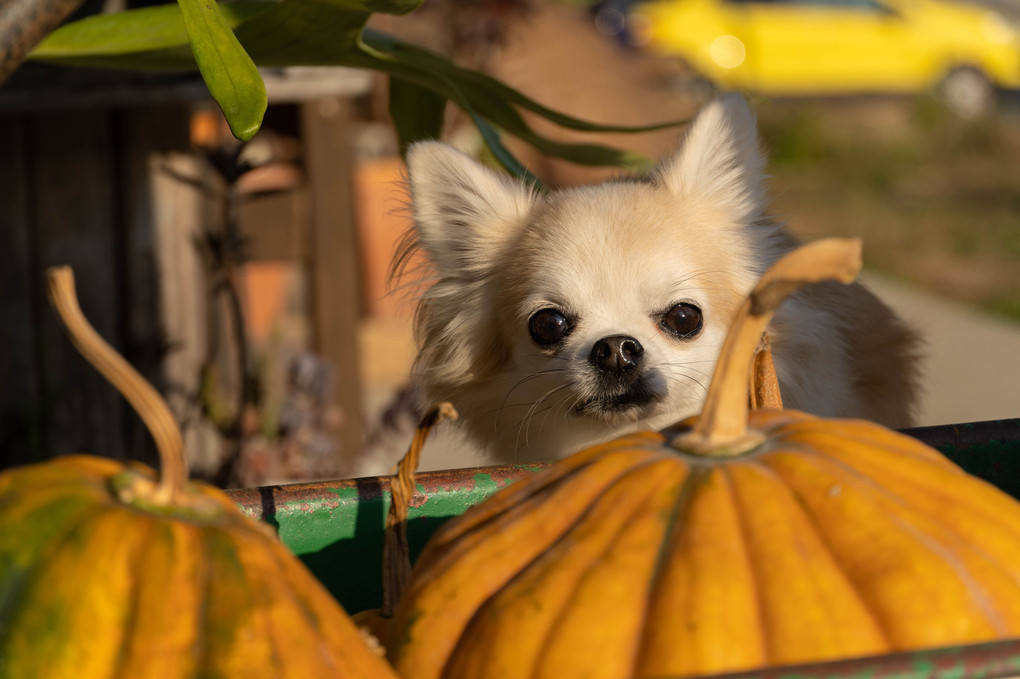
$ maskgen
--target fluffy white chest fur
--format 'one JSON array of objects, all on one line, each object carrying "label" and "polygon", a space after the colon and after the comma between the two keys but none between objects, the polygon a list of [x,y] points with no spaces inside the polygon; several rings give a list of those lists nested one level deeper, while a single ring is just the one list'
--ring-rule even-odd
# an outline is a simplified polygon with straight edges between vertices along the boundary
[{"label": "fluffy white chest fur", "polygon": [[[540,194],[520,182],[490,170],[450,147],[432,142],[412,146],[407,160],[415,224],[411,248],[425,251],[432,273],[419,301],[416,332],[420,350],[412,373],[429,402],[450,400],[461,414],[457,426],[476,456],[442,436],[425,449],[423,469],[553,459],[636,428],[659,428],[699,411],[726,330],[734,311],[765,268],[795,242],[766,216],[761,157],[752,113],[740,96],[728,95],[706,106],[692,123],[677,152],[664,160],[647,176]],[[915,395],[915,338],[884,305],[861,286],[817,286],[790,300],[769,328],[786,406],[826,416],[864,417],[895,427],[908,425]]]}]

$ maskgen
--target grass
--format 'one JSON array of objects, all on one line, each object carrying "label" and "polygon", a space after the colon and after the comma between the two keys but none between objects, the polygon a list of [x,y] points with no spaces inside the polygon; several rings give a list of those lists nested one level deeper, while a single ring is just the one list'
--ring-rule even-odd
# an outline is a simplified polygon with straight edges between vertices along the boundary
[{"label": "grass", "polygon": [[858,235],[864,239],[866,263],[872,268],[940,294],[1020,321],[1020,112],[1003,110],[975,122],[960,120],[943,111],[935,102],[924,98],[887,100],[770,101],[757,106],[762,138],[768,151],[773,213],[804,238]]}]

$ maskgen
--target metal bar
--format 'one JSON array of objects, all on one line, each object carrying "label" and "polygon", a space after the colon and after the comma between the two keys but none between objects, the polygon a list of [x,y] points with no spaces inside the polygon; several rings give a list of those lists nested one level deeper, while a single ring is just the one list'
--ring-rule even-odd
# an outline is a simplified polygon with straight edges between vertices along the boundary
[{"label": "metal bar", "polygon": [[800,665],[777,666],[746,672],[714,675],[713,679],[935,679],[993,679],[1017,676],[1020,672],[1020,639],[996,642],[909,652],[901,652],[869,657]]}]

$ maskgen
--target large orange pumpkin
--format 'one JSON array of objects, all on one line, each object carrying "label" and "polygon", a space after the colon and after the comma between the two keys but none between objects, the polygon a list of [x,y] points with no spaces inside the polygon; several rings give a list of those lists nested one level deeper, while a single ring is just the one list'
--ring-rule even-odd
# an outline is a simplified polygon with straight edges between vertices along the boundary
[{"label": "large orange pumpkin", "polygon": [[391,668],[372,650],[348,616],[309,571],[276,538],[268,527],[245,517],[225,494],[212,486],[188,482],[178,428],[161,398],[86,323],[74,298],[69,269],[52,274],[55,302],[79,347],[123,391],[156,436],[163,466],[161,477],[147,467],[88,456],[70,456],[0,474],[0,677],[25,678],[157,677],[163,679],[190,677],[394,677]]},{"label": "large orange pumpkin", "polygon": [[775,306],[797,284],[826,277],[852,278],[859,266],[859,247],[824,240],[789,255],[766,274],[731,330],[702,415],[661,433],[638,433],[587,449],[509,487],[440,529],[421,555],[393,619],[388,642],[392,662],[403,677],[419,679],[577,677],[593,678],[658,677],[716,673],[983,641],[1020,635],[1020,505],[1004,493],[964,472],[920,442],[867,422],[824,420],[795,411],[765,410],[747,413],[749,358]]}]

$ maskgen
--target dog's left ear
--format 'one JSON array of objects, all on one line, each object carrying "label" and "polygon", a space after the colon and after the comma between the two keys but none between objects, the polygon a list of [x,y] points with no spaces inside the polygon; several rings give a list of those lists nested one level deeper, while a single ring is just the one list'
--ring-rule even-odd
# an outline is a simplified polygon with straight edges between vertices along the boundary
[{"label": "dog's left ear", "polygon": [[764,161],[758,142],[754,115],[741,95],[730,93],[706,105],[690,125],[680,148],[675,154],[658,165],[653,173],[657,182],[678,196],[710,200],[714,204],[730,211],[737,223],[750,224],[759,218],[764,210],[764,192],[762,184]]}]

